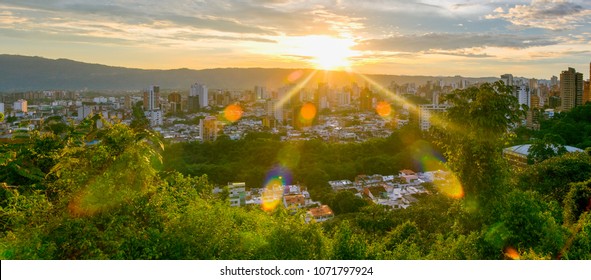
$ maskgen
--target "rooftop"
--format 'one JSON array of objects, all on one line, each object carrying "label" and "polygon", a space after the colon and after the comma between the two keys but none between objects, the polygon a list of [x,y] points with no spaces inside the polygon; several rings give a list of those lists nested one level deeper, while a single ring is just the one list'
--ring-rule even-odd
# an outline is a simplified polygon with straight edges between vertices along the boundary
[{"label": "rooftop", "polygon": [[333,212],[328,205],[321,205],[321,206],[309,209],[309,212],[312,216],[317,217],[321,217],[326,216],[333,215]]},{"label": "rooftop", "polygon": [[[525,144],[523,145],[518,145],[510,147],[504,149],[505,152],[511,152],[526,156],[529,154],[529,150],[531,146],[531,144]],[[567,152],[583,152],[583,150],[572,146],[563,146],[566,148]]]}]

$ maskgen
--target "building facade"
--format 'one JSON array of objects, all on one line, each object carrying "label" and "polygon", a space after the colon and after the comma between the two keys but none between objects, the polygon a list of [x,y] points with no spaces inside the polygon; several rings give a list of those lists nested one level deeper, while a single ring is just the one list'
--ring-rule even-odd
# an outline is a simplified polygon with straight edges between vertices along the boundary
[{"label": "building facade", "polygon": [[569,67],[568,70],[564,71],[560,74],[560,89],[561,107],[562,111],[566,111],[570,110],[575,107],[583,105],[583,80],[582,73],[578,73],[575,69]]},{"label": "building facade", "polygon": [[27,100],[21,99],[19,99],[13,103],[13,110],[14,112],[18,112],[27,113],[28,111],[28,104]]},{"label": "building facade", "polygon": [[203,84],[196,83],[192,85],[191,86],[189,94],[189,109],[192,110],[201,109],[209,106],[209,101],[208,88],[207,86]]},{"label": "building facade", "polygon": [[160,107],[160,101],[159,103],[160,95],[160,86],[156,86],[152,85],[148,89],[144,91],[143,96],[143,100],[144,110],[146,111],[159,109]]}]

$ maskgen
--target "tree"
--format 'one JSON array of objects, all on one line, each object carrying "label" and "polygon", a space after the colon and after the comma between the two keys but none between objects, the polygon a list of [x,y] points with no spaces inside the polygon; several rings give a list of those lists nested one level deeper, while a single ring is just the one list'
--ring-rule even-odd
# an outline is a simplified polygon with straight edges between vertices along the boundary
[{"label": "tree", "polygon": [[341,214],[358,212],[361,208],[367,205],[367,202],[361,198],[358,197],[352,192],[344,190],[345,191],[340,191],[335,194],[331,198],[327,203],[334,212],[336,214]]},{"label": "tree", "polygon": [[570,183],[570,189],[566,196],[564,200],[564,216],[565,224],[571,225],[577,221],[582,214],[591,210],[591,180],[586,180],[588,181],[577,183]]},{"label": "tree", "polygon": [[591,178],[591,157],[585,153],[580,152],[576,153],[567,153],[560,156],[553,157],[537,164],[528,166],[522,173],[518,174],[516,185],[519,189],[536,191],[547,201],[553,200],[559,203],[563,202],[565,197],[569,191],[569,183],[582,182]]},{"label": "tree", "polygon": [[345,220],[340,225],[334,234],[333,241],[333,254],[332,258],[338,260],[349,260],[364,259],[366,255],[367,245],[365,241],[361,235],[355,234],[352,230],[349,222]]},{"label": "tree", "polygon": [[512,89],[499,81],[492,84],[486,83],[478,87],[473,87],[462,90],[455,90],[444,98],[453,105],[441,117],[432,119],[432,133],[437,144],[444,149],[444,154],[451,169],[458,177],[464,189],[465,197],[470,200],[475,200],[482,205],[487,204],[494,195],[495,189],[502,185],[505,171],[501,154],[502,149],[510,138],[509,128],[515,124],[523,114],[516,99],[512,94]]},{"label": "tree", "polygon": [[13,123],[19,119],[15,116],[12,116],[8,115],[10,116],[6,117],[6,122],[9,123]]},{"label": "tree", "polygon": [[501,214],[501,217],[499,225],[507,231],[504,247],[508,245],[512,246],[522,251],[526,251],[530,248],[539,253],[557,255],[564,244],[566,240],[565,230],[560,225],[560,211],[552,211],[554,206],[540,199],[535,192],[523,192],[519,190],[515,190],[507,195],[504,210]]},{"label": "tree", "polygon": [[567,151],[564,145],[565,141],[561,136],[554,134],[546,134],[543,139],[539,140],[535,140],[529,149],[528,154],[528,163],[532,164],[535,163],[541,162],[549,158],[561,155],[567,152]]},{"label": "tree", "polygon": [[145,114],[142,108],[142,104],[141,102],[137,102],[133,107],[132,112],[133,119],[130,125],[131,128],[141,130],[148,129],[150,123]]}]

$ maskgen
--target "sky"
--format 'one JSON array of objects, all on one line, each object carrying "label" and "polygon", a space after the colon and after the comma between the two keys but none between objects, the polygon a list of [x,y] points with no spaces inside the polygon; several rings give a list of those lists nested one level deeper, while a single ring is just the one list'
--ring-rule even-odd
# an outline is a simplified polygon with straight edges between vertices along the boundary
[{"label": "sky", "polygon": [[523,1],[373,0],[359,1],[249,0],[243,1],[209,0],[108,0],[96,1],[68,0],[0,0],[0,53],[71,59],[85,62],[136,68],[153,69],[250,67],[309,68],[344,70],[370,74],[465,76],[470,77],[499,76],[505,73],[532,78],[547,79],[572,66],[588,80],[591,57],[591,1],[541,0]]}]

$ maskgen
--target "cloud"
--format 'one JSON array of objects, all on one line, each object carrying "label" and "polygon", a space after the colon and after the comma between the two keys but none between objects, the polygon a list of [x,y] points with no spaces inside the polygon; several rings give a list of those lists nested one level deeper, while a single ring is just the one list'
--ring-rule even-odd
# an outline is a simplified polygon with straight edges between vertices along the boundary
[{"label": "cloud", "polygon": [[580,5],[566,0],[533,0],[530,5],[517,5],[505,12],[503,8],[499,7],[493,11],[494,13],[486,16],[485,19],[504,19],[519,27],[528,28],[540,28],[558,31],[575,29],[579,24],[583,23],[591,17],[591,10],[587,9]]},{"label": "cloud", "polygon": [[506,34],[483,34],[461,33],[429,33],[420,35],[400,35],[392,36],[382,39],[374,39],[361,42],[357,48],[361,50],[402,51],[400,52],[416,52],[434,50],[452,50],[483,47],[500,47],[517,49],[521,49],[536,46],[543,46],[554,45],[558,43],[556,40],[546,38],[539,36],[526,36]]},{"label": "cloud", "polygon": [[494,56],[484,53],[472,52],[471,50],[467,49],[462,49],[464,50],[446,51],[427,51],[423,53],[426,54],[432,54],[443,55],[456,56],[472,58],[489,58],[494,57]]},{"label": "cloud", "polygon": [[214,32],[244,34],[251,36],[298,36],[311,34],[326,35],[336,35],[352,32],[363,28],[362,18],[346,15],[350,8],[343,10],[337,9],[332,1],[320,1],[318,5],[300,1],[231,1],[227,0],[211,1],[198,1],[182,0],[176,1],[172,4],[166,1],[147,0],[143,1],[121,0],[110,1],[106,4],[95,2],[76,0],[46,1],[22,0],[6,0],[0,5],[0,9],[13,10],[21,10],[24,18],[35,19],[56,16],[68,18],[73,25],[82,20],[92,20],[99,24],[103,22],[113,24],[144,26],[154,26],[155,21],[168,23],[170,27],[185,28],[190,27],[196,30],[210,30]]},{"label": "cloud", "polygon": [[132,5],[124,6],[124,1],[103,5],[77,1],[33,1],[29,0],[17,1],[7,0],[8,4],[0,4],[0,21],[3,25],[0,31],[0,36],[15,38],[26,38],[30,40],[39,40],[108,45],[175,46],[183,46],[193,49],[207,47],[202,44],[224,44],[224,41],[269,43],[276,43],[270,36],[279,34],[268,28],[262,28],[254,24],[242,23],[235,19],[221,17],[202,12],[198,13],[185,12],[181,13],[172,9],[164,9],[160,11],[150,5],[158,3],[145,3],[147,7],[140,5]]},{"label": "cloud", "polygon": [[591,51],[587,50],[565,50],[561,51],[548,51],[538,52],[540,51],[533,52],[529,52],[528,55],[530,58],[537,59],[544,59],[563,58],[566,56],[580,56],[578,55],[585,56],[591,54]]}]

